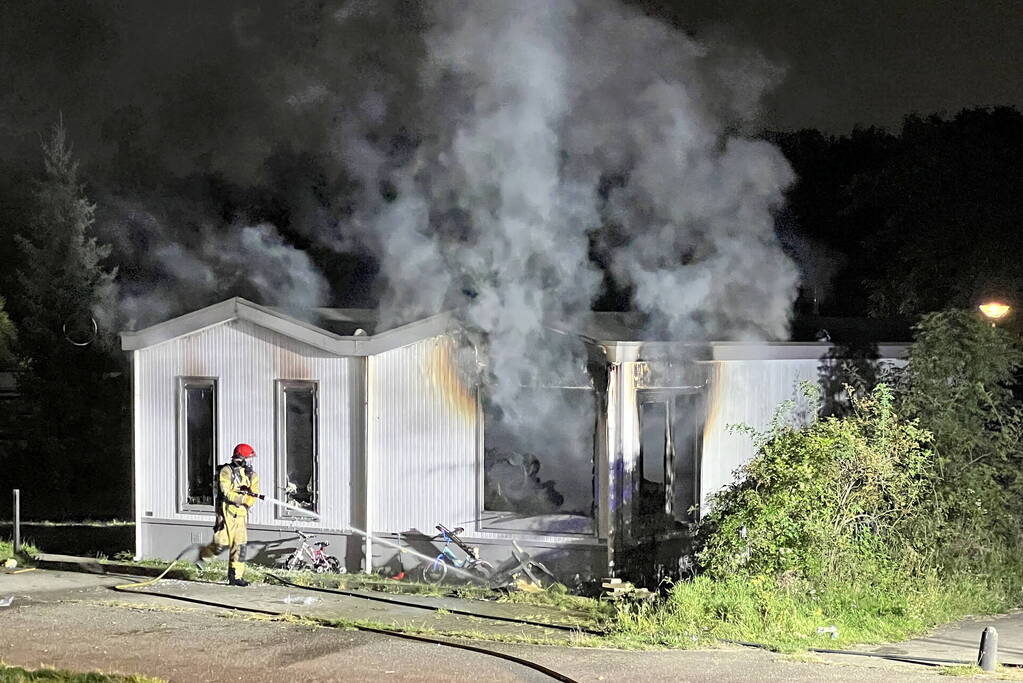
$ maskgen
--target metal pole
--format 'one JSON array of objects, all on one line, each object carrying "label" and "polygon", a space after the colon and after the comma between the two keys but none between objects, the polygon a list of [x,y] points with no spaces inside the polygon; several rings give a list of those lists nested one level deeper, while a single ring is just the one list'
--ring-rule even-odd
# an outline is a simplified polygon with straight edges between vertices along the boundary
[{"label": "metal pole", "polygon": [[982,633],[978,657],[978,666],[985,671],[995,671],[997,664],[998,636],[995,627],[986,627]]},{"label": "metal pole", "polygon": [[13,489],[13,549],[15,553],[21,553],[20,517],[20,489]]},{"label": "metal pole", "polygon": [[373,540],[372,535],[375,522],[373,514],[374,495],[372,490],[373,482],[371,471],[373,455],[372,432],[375,411],[373,390],[374,388],[373,357],[367,355],[364,362],[363,387],[363,421],[364,425],[363,454],[364,512],[364,570],[366,574],[373,574]]}]

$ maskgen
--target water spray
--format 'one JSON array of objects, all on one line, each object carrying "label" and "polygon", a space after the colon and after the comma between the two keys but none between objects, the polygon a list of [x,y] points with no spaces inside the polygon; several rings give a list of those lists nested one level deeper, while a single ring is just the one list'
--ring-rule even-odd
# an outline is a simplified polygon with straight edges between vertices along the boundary
[{"label": "water spray", "polygon": [[246,494],[282,507],[305,514],[320,520],[320,515],[317,513],[294,504],[263,494],[255,494],[243,486],[242,492]]},{"label": "water spray", "polygon": [[[364,537],[368,537],[383,544],[397,549],[401,553],[408,553],[417,557],[431,564],[437,560],[437,558],[428,556],[411,548],[404,547],[398,544],[376,536],[355,527],[349,526],[350,530]],[[463,577],[473,581],[478,581],[479,577],[468,572],[451,564],[447,564],[447,569]]]}]

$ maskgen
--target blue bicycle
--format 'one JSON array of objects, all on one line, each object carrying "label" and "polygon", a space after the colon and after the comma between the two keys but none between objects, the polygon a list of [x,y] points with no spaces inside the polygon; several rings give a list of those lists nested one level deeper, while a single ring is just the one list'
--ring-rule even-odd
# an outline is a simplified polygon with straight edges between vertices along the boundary
[{"label": "blue bicycle", "polygon": [[[444,540],[444,545],[441,551],[431,563],[422,566],[422,578],[425,583],[438,584],[444,581],[448,574],[450,569],[454,567],[456,574],[465,578],[487,584],[494,572],[493,564],[479,558],[478,548],[470,547],[457,536],[465,530],[461,527],[451,530],[442,525],[435,526]],[[452,543],[464,552],[466,556],[460,560],[451,547]]]}]

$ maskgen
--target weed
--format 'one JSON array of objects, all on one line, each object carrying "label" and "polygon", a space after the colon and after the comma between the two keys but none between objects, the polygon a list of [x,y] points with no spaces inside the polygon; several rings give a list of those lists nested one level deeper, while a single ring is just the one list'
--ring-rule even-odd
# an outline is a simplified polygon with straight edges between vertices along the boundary
[{"label": "weed", "polygon": [[35,546],[27,543],[22,543],[22,549],[20,554],[16,555],[13,548],[13,542],[0,540],[0,564],[12,558],[17,560],[20,566],[27,565],[32,567],[31,558],[40,552]]},{"label": "weed", "polygon": [[973,676],[980,675],[984,673],[978,666],[968,665],[957,665],[953,666],[944,666],[940,668],[939,675],[948,676]]},{"label": "weed", "polygon": [[80,673],[49,668],[27,669],[8,665],[0,660],[0,683],[28,683],[40,681],[48,683],[166,683],[163,679],[134,675],[128,676],[116,674],[107,674],[95,672],[87,673]]}]

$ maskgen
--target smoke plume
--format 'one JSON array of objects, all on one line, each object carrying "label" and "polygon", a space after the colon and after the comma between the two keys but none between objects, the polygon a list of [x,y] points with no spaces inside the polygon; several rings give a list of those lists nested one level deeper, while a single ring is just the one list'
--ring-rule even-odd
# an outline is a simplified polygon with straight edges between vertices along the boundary
[{"label": "smoke plume", "polygon": [[[377,305],[387,327],[444,310],[458,310],[481,349],[489,403],[515,453],[533,452],[542,463],[536,479],[554,480],[567,510],[584,509],[592,496],[579,434],[592,431],[593,407],[576,390],[538,391],[538,387],[584,386],[586,351],[576,339],[548,330],[577,328],[611,282],[650,322],[641,337],[687,340],[784,338],[797,282],[796,270],[777,244],[772,217],[793,174],[776,148],[752,137],[762,96],[781,75],[758,55],[724,44],[701,42],[616,0],[450,0],[428,3],[400,0],[321,2],[250,3],[242,11],[214,2],[191,15],[163,3],[131,3],[116,10],[93,4],[70,7],[64,33],[92,27],[49,62],[13,48],[3,52],[18,91],[35,92],[40,101],[9,100],[16,116],[0,116],[0,135],[21,144],[36,112],[64,109],[83,155],[104,240],[113,244],[121,305],[108,318],[139,327],[236,293],[298,313],[315,305]],[[13,17],[27,26],[54,20],[46,8]]]},{"label": "smoke plume", "polygon": [[392,321],[406,321],[449,306],[463,311],[466,322],[485,336],[490,384],[487,392],[513,450],[543,453],[541,478],[552,477],[566,495],[565,509],[581,508],[588,493],[581,434],[592,431],[592,405],[558,392],[535,391],[586,362],[582,346],[545,333],[545,320],[570,328],[586,315],[600,291],[601,275],[590,256],[591,243],[609,224],[627,239],[605,250],[612,276],[632,289],[634,308],[649,314],[648,335],[681,340],[779,338],[785,336],[798,273],[778,245],[771,217],[793,175],[777,148],[742,134],[755,118],[759,96],[779,75],[761,59],[693,41],[662,24],[610,1],[479,3],[467,0],[433,5],[415,89],[419,96],[412,149],[399,161],[393,150],[366,148],[367,135],[344,135],[338,158],[361,178],[385,182],[391,192],[361,208],[354,226],[368,234],[364,241],[378,256],[387,285],[381,307]]}]

